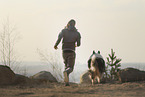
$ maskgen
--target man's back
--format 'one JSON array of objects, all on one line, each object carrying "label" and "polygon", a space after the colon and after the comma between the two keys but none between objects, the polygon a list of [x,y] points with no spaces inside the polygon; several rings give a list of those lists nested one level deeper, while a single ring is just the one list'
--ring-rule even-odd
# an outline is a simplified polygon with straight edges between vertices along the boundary
[{"label": "man's back", "polygon": [[73,31],[72,29],[72,31],[67,29],[63,29],[65,30],[62,30],[63,38],[63,42],[62,40],[63,43],[68,42],[74,42],[75,43],[80,36],[79,32],[77,31]]},{"label": "man's back", "polygon": [[77,30],[73,30],[63,29],[62,32],[63,41],[62,42],[63,44],[62,49],[65,50],[75,50],[75,44],[77,41],[77,45],[80,46],[80,34]]}]

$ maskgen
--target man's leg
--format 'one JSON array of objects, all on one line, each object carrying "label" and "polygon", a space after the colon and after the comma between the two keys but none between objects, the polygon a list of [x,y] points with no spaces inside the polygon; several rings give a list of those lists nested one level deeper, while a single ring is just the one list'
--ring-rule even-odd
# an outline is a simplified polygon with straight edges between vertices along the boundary
[{"label": "man's leg", "polygon": [[76,57],[75,52],[71,52],[73,53],[63,53],[63,55],[65,66],[65,71],[63,72],[64,76],[64,81],[66,84],[67,87],[69,84],[69,74],[73,71],[75,60],[75,55]]},{"label": "man's leg", "polygon": [[64,77],[64,81],[67,86],[67,83],[69,83],[69,80],[68,75],[66,71],[68,62],[67,60],[68,56],[68,53],[64,53],[63,51],[63,58],[65,66],[65,69],[63,73]]},{"label": "man's leg", "polygon": [[71,52],[73,53],[69,53],[68,55],[67,62],[68,60],[67,65],[67,69],[64,71],[67,71],[68,75],[73,71],[75,62],[75,55],[76,57],[75,52]]}]

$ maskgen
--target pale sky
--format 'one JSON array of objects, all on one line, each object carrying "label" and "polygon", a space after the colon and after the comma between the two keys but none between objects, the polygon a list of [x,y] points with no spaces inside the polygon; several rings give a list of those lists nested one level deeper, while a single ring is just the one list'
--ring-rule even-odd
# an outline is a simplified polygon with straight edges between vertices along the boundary
[{"label": "pale sky", "polygon": [[0,0],[0,23],[4,21],[8,16],[12,24],[16,24],[18,33],[19,31],[22,38],[17,43],[15,48],[21,57],[22,56],[24,61],[38,61],[40,60],[39,56],[37,52],[37,48],[43,50],[47,50],[55,53],[56,52],[61,55],[61,44],[58,46],[59,48],[57,52],[53,47],[57,39],[59,32],[66,26],[67,22],[71,19],[76,19],[76,27],[80,33],[82,37],[82,43],[80,47],[76,49],[77,57],[77,62],[83,63],[87,63],[88,58],[92,53],[94,49],[97,52],[99,49],[105,61],[112,47],[116,53],[117,57],[122,59],[122,62],[145,62],[145,0]]}]

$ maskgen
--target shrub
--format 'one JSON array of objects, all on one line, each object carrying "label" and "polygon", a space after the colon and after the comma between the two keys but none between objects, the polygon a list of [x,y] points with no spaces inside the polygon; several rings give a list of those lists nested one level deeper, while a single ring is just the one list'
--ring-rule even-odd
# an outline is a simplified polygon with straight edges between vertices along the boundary
[{"label": "shrub", "polygon": [[107,54],[110,56],[108,58],[107,56],[107,61],[109,62],[106,62],[108,66],[109,65],[111,67],[110,72],[110,78],[113,80],[118,80],[118,76],[117,73],[119,72],[121,65],[120,61],[121,63],[121,59],[117,59],[116,55],[115,57],[115,51],[114,53],[113,49],[111,49],[111,54]]}]

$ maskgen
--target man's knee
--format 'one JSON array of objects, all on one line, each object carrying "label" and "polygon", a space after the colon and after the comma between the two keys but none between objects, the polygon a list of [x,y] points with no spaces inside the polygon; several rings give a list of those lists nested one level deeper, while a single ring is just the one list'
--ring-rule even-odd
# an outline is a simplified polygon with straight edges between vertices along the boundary
[{"label": "man's knee", "polygon": [[74,68],[70,67],[66,69],[66,70],[69,75],[72,71],[73,73],[73,69]]}]

